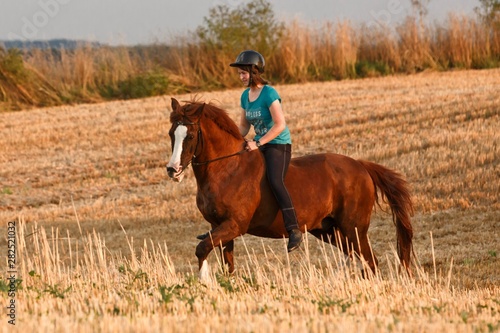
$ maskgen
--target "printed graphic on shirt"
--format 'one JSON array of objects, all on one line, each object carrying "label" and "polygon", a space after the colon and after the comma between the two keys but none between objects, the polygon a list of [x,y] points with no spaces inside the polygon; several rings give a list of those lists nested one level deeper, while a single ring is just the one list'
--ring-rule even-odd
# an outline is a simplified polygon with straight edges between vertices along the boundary
[{"label": "printed graphic on shirt", "polygon": [[249,119],[253,119],[262,117],[262,113],[260,109],[260,108],[256,110],[250,110],[246,113],[246,117]]},{"label": "printed graphic on shirt", "polygon": [[268,110],[264,110],[260,106],[246,110],[246,117],[250,123],[254,126],[255,134],[260,137],[264,135],[268,132],[267,124],[270,124],[272,128],[273,121],[272,123],[272,118]]},{"label": "printed graphic on shirt", "polygon": [[253,123],[255,124],[254,127],[256,135],[262,136],[266,134],[268,132],[268,128],[267,128],[262,120],[257,120]]},{"label": "printed graphic on shirt", "polygon": [[[266,85],[263,88],[258,98],[255,101],[249,102],[249,89],[246,89],[241,96],[241,106],[245,111],[245,116],[251,125],[253,125],[254,129],[256,135],[254,139],[258,140],[263,136],[275,125],[269,108],[273,102],[277,100],[282,101],[274,88]],[[290,133],[287,126],[278,136],[269,142],[275,144],[284,144],[291,143]]]}]

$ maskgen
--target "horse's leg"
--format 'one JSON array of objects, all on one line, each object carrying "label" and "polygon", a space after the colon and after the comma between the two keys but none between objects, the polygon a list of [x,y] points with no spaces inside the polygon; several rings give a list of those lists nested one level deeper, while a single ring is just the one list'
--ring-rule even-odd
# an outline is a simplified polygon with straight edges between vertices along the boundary
[{"label": "horse's leg", "polygon": [[216,228],[210,233],[210,236],[201,241],[196,248],[196,252],[195,253],[199,262],[200,276],[204,274],[207,266],[206,260],[210,252],[216,247],[222,246],[225,247],[223,251],[224,259],[229,264],[229,272],[234,272],[233,248],[234,246],[233,239],[240,235],[238,224],[234,221],[226,221]]},{"label": "horse's leg", "polygon": [[225,246],[220,246],[218,247],[223,261],[222,263],[224,272],[233,273],[234,271],[233,252],[234,246],[234,242],[233,240],[223,245]]},{"label": "horse's leg", "polygon": [[203,240],[210,237],[210,233],[213,232],[213,228],[214,230],[217,226],[213,224],[211,224],[211,229],[205,233],[203,234],[197,235],[196,238],[200,240]]},{"label": "horse's leg", "polygon": [[207,232],[196,236],[197,239],[202,240],[203,240],[209,237],[210,236],[210,232],[212,231],[209,231]]},{"label": "horse's leg", "polygon": [[[352,258],[353,260],[357,259],[353,256],[353,252],[357,255],[359,259],[363,259],[366,262],[372,273],[376,275],[376,269],[378,265],[378,261],[374,254],[368,241],[366,230],[360,232],[355,228],[346,232],[346,230],[336,229],[336,240],[341,246],[345,254]],[[367,278],[367,276],[363,269],[363,276]]]},{"label": "horse's leg", "polygon": [[[345,234],[339,228],[334,228],[329,230],[314,230],[310,231],[311,234],[324,242],[334,245],[343,251],[342,252],[354,262],[359,258],[363,258],[373,273],[376,274],[376,269],[378,262],[370,247],[366,233],[363,235],[356,235],[356,230],[346,238]],[[366,275],[363,270],[363,276],[367,276]]]},{"label": "horse's leg", "polygon": [[234,240],[232,240],[227,243],[226,244],[223,249],[223,254],[224,262],[227,266],[228,272],[233,274],[234,270],[234,258],[233,254],[234,246]]},{"label": "horse's leg", "polygon": [[[359,254],[357,255],[361,254],[361,256],[366,262],[368,266],[371,270],[374,275],[378,274],[377,273],[378,261],[369,244],[367,234],[366,236],[366,232],[364,235],[359,235],[359,248],[355,251]],[[363,269],[363,275],[364,277],[368,277],[368,276]]]}]

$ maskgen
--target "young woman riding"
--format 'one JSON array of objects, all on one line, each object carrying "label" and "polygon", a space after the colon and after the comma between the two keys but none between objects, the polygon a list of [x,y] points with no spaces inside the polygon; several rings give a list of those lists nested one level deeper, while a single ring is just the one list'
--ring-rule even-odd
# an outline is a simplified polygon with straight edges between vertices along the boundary
[{"label": "young woman riding", "polygon": [[252,125],[256,134],[253,141],[247,141],[246,147],[248,151],[259,149],[263,154],[265,160],[267,177],[282,214],[286,230],[289,237],[288,248],[289,252],[298,248],[303,238],[302,232],[300,231],[293,203],[284,182],[285,177],[291,158],[291,138],[289,129],[286,123],[281,104],[281,98],[275,89],[268,85],[267,81],[261,77],[265,67],[265,58],[259,53],[252,50],[247,50],[240,53],[234,62],[229,65],[237,68],[239,77],[246,89],[242,93],[240,103],[242,110],[239,127],[241,134],[245,137],[249,132]]},{"label": "young woman riding", "polygon": [[[253,124],[255,134],[254,140],[247,141],[245,149],[251,151],[258,149],[262,152],[265,160],[267,178],[282,214],[289,240],[287,248],[289,253],[298,248],[303,240],[303,235],[299,228],[294,206],[288,191],[285,186],[284,180],[291,158],[291,138],[281,105],[281,98],[275,89],[267,84],[269,83],[260,75],[264,72],[265,60],[261,53],[251,50],[247,50],[240,53],[234,62],[229,65],[237,68],[240,79],[246,88],[239,99],[242,110],[239,127],[240,132],[245,138]],[[197,237],[202,240],[209,236],[208,232]]]}]

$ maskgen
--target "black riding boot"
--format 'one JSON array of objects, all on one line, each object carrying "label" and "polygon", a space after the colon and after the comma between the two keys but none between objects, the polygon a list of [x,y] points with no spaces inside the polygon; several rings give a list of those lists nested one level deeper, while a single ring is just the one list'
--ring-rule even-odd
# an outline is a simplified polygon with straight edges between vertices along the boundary
[{"label": "black riding boot", "polygon": [[303,239],[303,235],[299,228],[294,208],[286,208],[282,210],[283,218],[285,226],[289,236],[289,240],[287,248],[289,253],[299,247]]},{"label": "black riding boot", "polygon": [[289,238],[288,247],[287,245],[288,252],[291,252],[298,248],[299,248],[300,245],[303,239],[303,235],[301,231],[298,229],[293,229],[287,233],[289,233]]}]

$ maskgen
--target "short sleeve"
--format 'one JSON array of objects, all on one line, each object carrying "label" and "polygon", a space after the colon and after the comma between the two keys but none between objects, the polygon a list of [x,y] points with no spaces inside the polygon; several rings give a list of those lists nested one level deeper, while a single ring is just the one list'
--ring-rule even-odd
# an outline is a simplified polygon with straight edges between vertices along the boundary
[{"label": "short sleeve", "polygon": [[269,108],[274,101],[279,100],[280,104],[281,103],[281,99],[278,93],[273,87],[267,86],[267,94],[265,104],[266,102],[266,107]]}]

